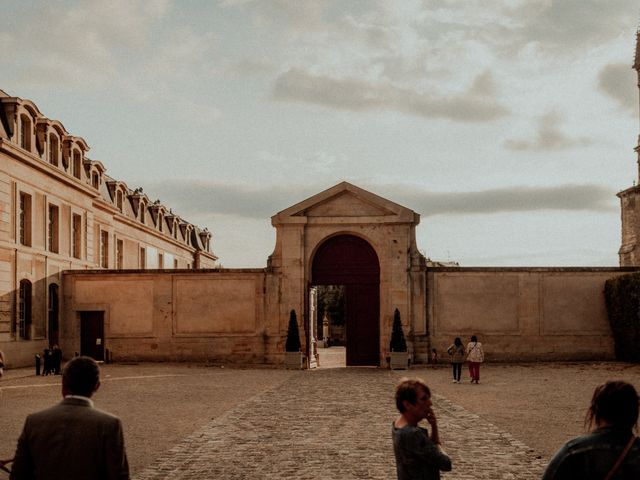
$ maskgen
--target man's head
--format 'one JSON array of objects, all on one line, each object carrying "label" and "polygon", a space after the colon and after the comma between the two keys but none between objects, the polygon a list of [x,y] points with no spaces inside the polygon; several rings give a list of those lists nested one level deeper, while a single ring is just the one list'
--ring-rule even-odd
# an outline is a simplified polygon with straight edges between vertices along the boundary
[{"label": "man's head", "polygon": [[402,378],[396,388],[395,401],[396,399],[396,406],[400,413],[405,413],[407,406],[406,402],[411,405],[416,405],[420,396],[424,393],[430,398],[431,394],[429,387],[420,379],[416,379]]},{"label": "man's head", "polygon": [[637,426],[639,411],[639,397],[633,385],[623,381],[609,381],[597,387],[593,394],[590,407],[587,413],[587,423],[591,426],[594,422],[598,426],[602,426],[606,424],[618,427],[632,429]]},{"label": "man's head", "polygon": [[98,365],[92,358],[85,356],[78,356],[69,361],[66,365],[62,373],[62,387],[63,395],[77,395],[89,397],[99,388],[100,384],[99,377],[100,373]]}]

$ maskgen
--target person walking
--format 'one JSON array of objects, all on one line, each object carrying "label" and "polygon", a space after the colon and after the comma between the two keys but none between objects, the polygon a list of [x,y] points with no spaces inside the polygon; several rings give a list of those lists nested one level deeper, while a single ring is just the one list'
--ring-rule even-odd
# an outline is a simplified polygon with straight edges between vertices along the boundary
[{"label": "person walking", "polygon": [[10,476],[10,480],[85,480],[92,479],[115,480],[126,480],[130,479],[122,425],[119,418],[94,407],[91,397],[100,387],[100,371],[96,362],[89,357],[79,356],[68,362],[62,373],[62,392],[63,400],[55,406],[28,416],[18,441]]},{"label": "person walking", "polygon": [[453,379],[453,383],[460,383],[462,365],[465,359],[465,349],[461,340],[460,337],[456,337],[453,344],[448,347],[447,352],[449,354],[452,367]]},{"label": "person walking", "polygon": [[595,388],[585,421],[585,426],[592,431],[587,434],[573,439],[564,444],[549,463],[541,480],[569,480],[573,479],[590,480],[636,480],[640,478],[640,441],[633,431],[637,432],[640,399],[633,385],[623,381],[609,381]]},{"label": "person walking", "polygon": [[484,353],[482,345],[477,339],[476,335],[472,335],[471,340],[468,344],[466,349],[467,355],[467,359],[469,363],[469,371],[471,379],[471,383],[479,384],[480,374],[480,365],[484,360]]},{"label": "person walking", "polygon": [[[403,378],[397,386],[395,396],[396,406],[400,413],[399,417],[392,423],[392,435],[398,480],[440,480],[440,471],[451,471],[452,467],[451,460],[441,448],[437,420],[432,406],[430,389],[422,380]],[[429,423],[431,428],[431,434],[424,428],[417,425],[423,419]]]}]

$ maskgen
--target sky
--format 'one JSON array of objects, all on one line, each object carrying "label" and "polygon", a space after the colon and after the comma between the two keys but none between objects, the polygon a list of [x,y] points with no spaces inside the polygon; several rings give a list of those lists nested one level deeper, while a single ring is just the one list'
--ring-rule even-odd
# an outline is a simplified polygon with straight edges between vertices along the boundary
[{"label": "sky", "polygon": [[412,209],[422,216],[416,234],[419,251],[433,260],[459,262],[461,266],[617,266],[620,243],[620,212],[617,194],[637,181],[635,148],[639,130],[637,76],[632,68],[640,8],[636,0],[400,0],[396,1],[356,0],[132,0],[24,1],[0,3],[0,88],[10,95],[32,100],[46,117],[61,121],[69,133],[84,138],[91,148],[87,156],[104,164],[109,176],[125,182],[131,189],[141,186],[152,201],[158,199],[180,217],[213,232],[212,248],[223,267],[263,267],[276,242],[270,216],[344,180]]}]

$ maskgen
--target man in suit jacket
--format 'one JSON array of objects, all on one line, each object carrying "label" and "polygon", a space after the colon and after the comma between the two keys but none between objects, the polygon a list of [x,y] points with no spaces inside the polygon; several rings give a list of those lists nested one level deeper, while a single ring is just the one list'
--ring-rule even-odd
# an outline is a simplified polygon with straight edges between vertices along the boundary
[{"label": "man in suit jacket", "polygon": [[94,408],[90,397],[100,386],[98,365],[92,358],[82,356],[73,358],[64,368],[62,379],[62,392],[64,399],[56,406],[28,416],[19,439],[10,478],[14,480],[30,479],[39,480],[48,480],[129,479],[129,469],[125,449],[122,425],[120,419],[110,414]]}]

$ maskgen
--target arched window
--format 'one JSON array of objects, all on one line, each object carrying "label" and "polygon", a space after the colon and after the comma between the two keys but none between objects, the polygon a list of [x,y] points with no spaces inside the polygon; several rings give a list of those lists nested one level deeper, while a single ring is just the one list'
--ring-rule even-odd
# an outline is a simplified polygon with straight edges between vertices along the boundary
[{"label": "arched window", "polygon": [[20,147],[26,150],[31,151],[31,121],[28,116],[23,114],[20,118],[21,119],[20,124]]},{"label": "arched window", "polygon": [[32,283],[28,280],[24,279],[20,281],[19,287],[18,310],[18,330],[20,338],[25,339],[29,339],[30,337],[31,324],[32,320],[31,301]]},{"label": "arched window", "polygon": [[49,135],[49,161],[53,166],[58,166],[59,162],[58,160],[59,148],[59,144],[58,137],[53,133]]}]

